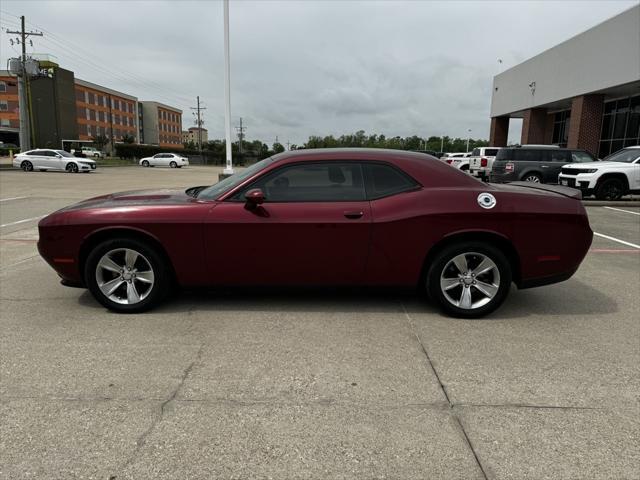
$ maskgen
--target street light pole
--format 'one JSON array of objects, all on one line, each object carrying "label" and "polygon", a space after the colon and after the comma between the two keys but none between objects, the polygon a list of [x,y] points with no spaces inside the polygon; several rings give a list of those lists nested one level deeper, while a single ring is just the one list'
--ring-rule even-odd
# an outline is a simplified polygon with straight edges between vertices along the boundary
[{"label": "street light pole", "polygon": [[230,65],[229,42],[229,0],[224,0],[224,50],[225,70],[224,74],[225,82],[225,125],[226,147],[226,166],[223,171],[223,175],[232,175],[234,172],[232,162],[231,124],[230,86]]},{"label": "street light pole", "polygon": [[469,146],[470,134],[472,130],[470,129],[468,129],[468,135],[466,147],[466,150],[467,154],[469,150]]}]

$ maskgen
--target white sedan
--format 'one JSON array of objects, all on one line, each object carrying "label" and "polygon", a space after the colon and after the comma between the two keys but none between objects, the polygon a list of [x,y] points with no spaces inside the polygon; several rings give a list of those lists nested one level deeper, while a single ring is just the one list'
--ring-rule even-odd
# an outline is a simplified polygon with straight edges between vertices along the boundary
[{"label": "white sedan", "polygon": [[151,157],[147,157],[143,158],[139,161],[139,165],[146,167],[159,166],[168,166],[172,168],[180,168],[189,165],[189,161],[188,158],[174,153],[159,153]]},{"label": "white sedan", "polygon": [[16,155],[13,160],[13,166],[28,172],[36,170],[42,171],[53,170],[57,170],[66,171],[70,173],[89,172],[96,169],[96,161],[85,158],[78,158],[63,150],[35,149]]}]

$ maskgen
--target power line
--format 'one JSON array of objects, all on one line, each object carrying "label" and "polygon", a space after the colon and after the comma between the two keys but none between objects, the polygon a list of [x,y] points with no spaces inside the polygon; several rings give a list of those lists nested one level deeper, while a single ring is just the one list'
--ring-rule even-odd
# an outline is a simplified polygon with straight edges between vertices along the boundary
[{"label": "power line", "polygon": [[201,97],[197,96],[197,107],[189,107],[193,110],[197,110],[197,116],[198,138],[198,144],[200,156],[202,156],[202,127],[203,121],[201,118],[201,111],[206,109],[206,107],[201,107],[200,102],[200,98]]},{"label": "power line", "polygon": [[246,127],[243,127],[243,124],[242,117],[240,117],[240,122],[239,126],[235,127],[238,132],[239,146],[239,154],[241,155],[243,151],[243,140],[245,136],[244,132],[246,129]]}]

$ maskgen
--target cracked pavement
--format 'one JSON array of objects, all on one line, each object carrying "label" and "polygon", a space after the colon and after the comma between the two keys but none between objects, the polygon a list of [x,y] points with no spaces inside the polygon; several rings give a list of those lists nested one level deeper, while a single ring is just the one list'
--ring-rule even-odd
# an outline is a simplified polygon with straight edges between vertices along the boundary
[{"label": "cracked pavement", "polygon": [[[35,253],[35,221],[0,229],[0,478],[99,479],[319,478],[542,479],[640,479],[640,330],[637,314],[640,309],[640,253],[610,240],[597,237],[584,264],[571,280],[554,286],[512,292],[504,307],[489,318],[473,321],[446,318],[412,294],[337,291],[299,292],[226,291],[185,293],[156,310],[142,315],[116,315],[105,311],[86,291],[61,287],[54,272]],[[195,185],[218,176],[215,168],[193,167],[181,170],[112,168],[88,175],[0,171],[0,198],[28,197],[0,203],[1,224],[41,215],[79,199],[116,190]],[[588,209],[593,230],[640,244],[640,216],[593,207]]]}]

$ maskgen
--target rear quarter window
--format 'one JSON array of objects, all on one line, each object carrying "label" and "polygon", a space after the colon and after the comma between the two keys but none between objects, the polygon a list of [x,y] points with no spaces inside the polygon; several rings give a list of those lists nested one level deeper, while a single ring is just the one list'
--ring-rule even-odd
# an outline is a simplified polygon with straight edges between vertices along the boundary
[{"label": "rear quarter window", "polygon": [[371,163],[364,165],[365,181],[367,196],[370,200],[373,200],[393,195],[415,189],[420,186],[414,179],[398,169],[389,165]]}]

